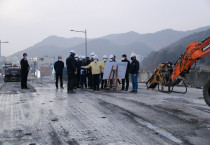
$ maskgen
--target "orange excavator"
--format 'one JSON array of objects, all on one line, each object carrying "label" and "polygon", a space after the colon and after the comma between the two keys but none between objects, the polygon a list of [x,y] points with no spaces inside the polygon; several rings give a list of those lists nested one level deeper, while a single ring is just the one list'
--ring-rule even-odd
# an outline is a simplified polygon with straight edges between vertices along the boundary
[{"label": "orange excavator", "polygon": [[[148,81],[146,82],[147,88],[153,88],[153,89],[158,86],[158,90],[162,92],[164,87],[168,87],[168,91],[166,92],[176,92],[174,91],[173,91],[173,87],[177,85],[181,82],[183,82],[183,84],[186,88],[185,92],[181,92],[184,93],[188,92],[187,91],[187,87],[183,80],[183,79],[187,73],[188,74],[190,69],[192,69],[193,65],[196,66],[196,61],[204,58],[209,55],[210,55],[210,36],[201,42],[193,42],[189,44],[186,48],[186,50],[177,61],[173,66],[173,64],[169,62],[161,64],[158,67]],[[162,88],[161,90],[159,87],[160,85]]]}]

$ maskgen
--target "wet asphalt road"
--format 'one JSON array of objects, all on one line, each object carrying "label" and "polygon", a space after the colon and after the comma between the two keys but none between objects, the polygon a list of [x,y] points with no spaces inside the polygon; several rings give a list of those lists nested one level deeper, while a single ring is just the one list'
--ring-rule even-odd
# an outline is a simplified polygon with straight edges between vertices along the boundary
[{"label": "wet asphalt road", "polygon": [[54,84],[50,83],[31,83],[30,90],[20,90],[20,83],[9,83],[1,84],[0,89],[0,145],[58,145],[62,144],[71,145],[83,144],[98,145],[129,145],[135,144],[139,145],[144,144],[152,145],[177,144],[193,144],[206,145],[210,144],[210,108],[204,102],[202,96],[202,90],[198,89],[190,88],[187,94],[167,94],[152,90],[147,90],[144,84],[140,84],[139,94],[131,94],[127,92],[118,93],[110,91],[108,92],[105,91],[93,92],[89,90],[76,89],[77,94],[69,95],[66,93],[66,89],[62,90],[55,90]]}]

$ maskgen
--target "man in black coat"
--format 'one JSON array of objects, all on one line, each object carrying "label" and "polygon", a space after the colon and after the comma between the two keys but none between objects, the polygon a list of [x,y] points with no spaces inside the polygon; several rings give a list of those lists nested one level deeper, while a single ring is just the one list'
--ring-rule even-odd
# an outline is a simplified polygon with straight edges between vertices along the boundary
[{"label": "man in black coat", "polygon": [[130,92],[133,93],[137,93],[138,87],[138,78],[139,66],[139,62],[140,61],[136,60],[136,54],[132,53],[131,55],[131,59],[132,61],[130,67],[130,71],[132,80],[132,84],[133,88]]},{"label": "man in black coat", "polygon": [[70,55],[66,60],[67,71],[68,77],[68,83],[67,87],[68,85],[67,90],[68,94],[72,94],[77,93],[73,91],[75,83],[75,77],[77,73],[75,58],[74,59],[75,54],[76,54],[74,50],[72,50],[70,51]]},{"label": "man in black coat", "polygon": [[[128,91],[129,85],[129,78],[130,66],[130,62],[127,58],[126,54],[123,54],[122,57],[122,62],[127,62],[127,67],[125,77],[125,79],[122,79],[122,89],[120,90],[123,90]],[[125,81],[126,83],[126,88],[125,85]]]},{"label": "man in black coat", "polygon": [[58,89],[58,79],[60,79],[60,86],[63,90],[63,76],[64,62],[62,61],[62,57],[60,56],[58,56],[58,61],[56,61],[54,65],[54,69],[56,73],[56,89]]},{"label": "man in black coat", "polygon": [[30,67],[27,60],[27,53],[24,53],[23,56],[23,60],[22,58],[20,62],[21,68],[21,89],[28,89],[27,85],[27,81],[28,73],[30,69]]}]

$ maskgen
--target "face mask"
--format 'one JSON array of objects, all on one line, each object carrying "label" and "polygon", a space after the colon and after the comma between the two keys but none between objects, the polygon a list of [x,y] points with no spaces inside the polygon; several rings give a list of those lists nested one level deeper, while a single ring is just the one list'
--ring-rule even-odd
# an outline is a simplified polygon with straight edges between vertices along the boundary
[{"label": "face mask", "polygon": [[75,58],[75,60],[78,60],[78,58]]},{"label": "face mask", "polygon": [[125,58],[123,56],[121,60],[125,60]]},{"label": "face mask", "polygon": [[96,58],[94,61],[95,62],[97,62]]},{"label": "face mask", "polygon": [[94,56],[91,56],[92,59]]},{"label": "face mask", "polygon": [[62,61],[62,59],[57,59],[60,61]]},{"label": "face mask", "polygon": [[106,60],[108,59],[104,59],[104,62],[108,61]]},{"label": "face mask", "polygon": [[112,61],[112,59],[109,60]]}]

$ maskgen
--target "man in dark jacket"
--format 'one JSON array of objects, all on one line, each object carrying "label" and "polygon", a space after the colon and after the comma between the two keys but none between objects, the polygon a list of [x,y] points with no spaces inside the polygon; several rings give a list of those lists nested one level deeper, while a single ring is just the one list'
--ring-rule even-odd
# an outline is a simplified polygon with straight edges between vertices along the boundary
[{"label": "man in dark jacket", "polygon": [[[123,90],[128,91],[129,83],[129,76],[130,66],[130,62],[127,58],[126,54],[123,54],[122,57],[122,62],[127,62],[127,69],[126,70],[125,79],[122,79],[122,89],[120,90]],[[125,86],[125,81],[126,83],[126,89]]]},{"label": "man in dark jacket", "polygon": [[66,63],[68,76],[68,83],[67,87],[68,85],[67,90],[68,94],[72,94],[77,93],[73,91],[75,82],[75,77],[77,73],[76,64],[75,65],[75,60],[74,55],[75,57],[75,51],[73,50],[70,51],[70,56],[66,59]]},{"label": "man in dark jacket", "polygon": [[56,89],[58,89],[58,79],[60,79],[60,86],[63,90],[63,76],[64,62],[62,61],[62,57],[60,56],[58,56],[58,61],[56,61],[54,65],[54,69],[56,73]]},{"label": "man in dark jacket", "polygon": [[132,91],[129,92],[133,93],[137,93],[138,87],[138,78],[139,66],[139,62],[140,61],[136,60],[136,54],[132,53],[131,55],[131,59],[132,61],[130,67],[130,72],[132,80],[132,84],[133,88]]},{"label": "man in dark jacket", "polygon": [[86,69],[82,68],[82,66],[86,66],[87,65],[86,61],[86,57],[84,56],[82,56],[82,60],[81,64],[80,75],[81,76],[80,79],[80,84],[81,88],[84,88],[84,85],[87,90],[87,86],[86,75],[87,74],[86,71],[87,73]]},{"label": "man in dark jacket", "polygon": [[75,61],[77,72],[77,74],[75,78],[75,86],[74,87],[75,89],[80,88],[80,74],[81,64],[81,60],[80,60],[78,55],[76,53],[75,57]]},{"label": "man in dark jacket", "polygon": [[27,85],[27,81],[28,73],[30,69],[30,67],[27,60],[27,53],[25,53],[23,54],[23,58],[20,62],[21,68],[21,89],[28,89]]}]

